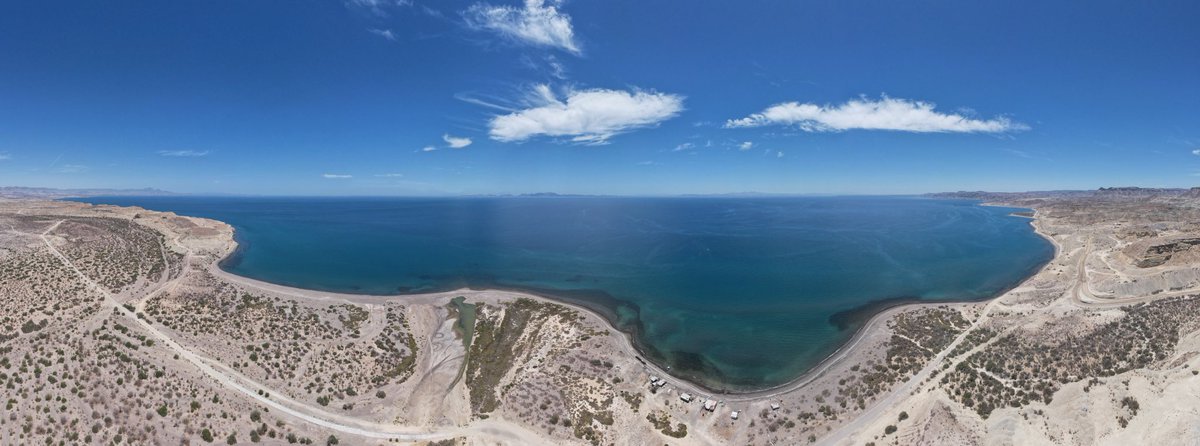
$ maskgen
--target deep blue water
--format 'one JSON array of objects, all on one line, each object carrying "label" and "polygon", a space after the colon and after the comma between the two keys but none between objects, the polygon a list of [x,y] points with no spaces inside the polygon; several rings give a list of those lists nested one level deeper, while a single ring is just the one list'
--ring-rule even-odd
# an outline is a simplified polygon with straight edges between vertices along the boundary
[{"label": "deep blue water", "polygon": [[1018,209],[978,206],[974,202],[900,197],[676,198],[525,197],[493,198],[315,198],[101,197],[81,201],[136,206],[222,220],[234,226],[243,249],[223,267],[234,273],[271,282],[313,289],[374,294],[416,293],[470,286],[526,289],[586,303],[614,317],[650,358],[717,388],[759,388],[784,383],[814,366],[853,334],[854,325],[840,327],[831,321],[833,315],[886,299],[967,300],[988,298],[1021,281],[1052,256],[1053,247],[1033,232],[1027,219],[1008,215]]}]

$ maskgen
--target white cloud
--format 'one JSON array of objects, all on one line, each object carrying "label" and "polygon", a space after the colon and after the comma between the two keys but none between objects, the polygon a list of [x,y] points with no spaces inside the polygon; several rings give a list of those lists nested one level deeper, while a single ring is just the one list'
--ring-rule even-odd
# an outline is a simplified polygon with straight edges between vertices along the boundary
[{"label": "white cloud", "polygon": [[353,178],[353,175],[347,174],[334,174],[326,173],[321,176],[326,179],[348,179]]},{"label": "white cloud", "polygon": [[437,147],[433,146],[426,146],[421,149],[422,152],[430,152],[438,150]]},{"label": "white cloud", "polygon": [[450,148],[458,149],[466,147],[472,144],[472,140],[467,137],[455,137],[448,134],[443,134],[443,140],[447,143]]},{"label": "white cloud", "polygon": [[657,125],[661,122],[676,116],[683,110],[683,96],[639,90],[630,91],[597,89],[567,91],[565,101],[558,98],[547,85],[537,85],[534,90],[530,108],[495,117],[490,123],[490,137],[501,142],[517,142],[541,135],[556,137],[571,137],[572,142],[592,144],[604,144],[611,137],[634,129]]},{"label": "white cloud", "polygon": [[727,120],[725,128],[756,127],[771,125],[795,126],[808,132],[833,132],[857,129],[898,131],[924,133],[936,132],[973,133],[997,133],[1028,130],[1028,126],[999,117],[988,120],[975,119],[959,114],[948,114],[937,112],[933,103],[891,98],[885,96],[878,100],[862,98],[849,101],[840,105],[818,105],[811,103],[788,102],[772,106],[761,112],[739,119]]},{"label": "white cloud", "polygon": [[160,156],[175,157],[199,157],[206,156],[211,152],[207,151],[179,150],[162,150],[157,152]]},{"label": "white cloud", "polygon": [[390,41],[396,41],[396,37],[394,33],[389,29],[368,29],[369,32],[384,38]]},{"label": "white cloud", "polygon": [[749,150],[754,147],[754,143],[751,141],[746,141],[739,144],[738,145],[738,149],[742,151],[746,151]]},{"label": "white cloud", "polygon": [[1195,149],[1190,152],[1194,155],[1200,156],[1200,149]]},{"label": "white cloud", "polygon": [[696,146],[692,143],[688,142],[689,143],[683,143],[678,145],[671,151],[676,152],[687,150],[695,147]]},{"label": "white cloud", "polygon": [[560,12],[561,0],[525,0],[524,7],[506,6],[495,6],[479,3],[472,5],[464,14],[467,23],[471,28],[491,31],[511,40],[534,45],[559,48],[578,55],[581,51],[574,37],[573,27],[569,16]]},{"label": "white cloud", "polygon": [[385,173],[383,174],[378,174],[374,175],[375,177],[388,178],[396,178],[405,176],[401,173]]},{"label": "white cloud", "polygon": [[776,156],[777,158],[781,158],[784,157],[784,152],[780,151],[777,151]]}]

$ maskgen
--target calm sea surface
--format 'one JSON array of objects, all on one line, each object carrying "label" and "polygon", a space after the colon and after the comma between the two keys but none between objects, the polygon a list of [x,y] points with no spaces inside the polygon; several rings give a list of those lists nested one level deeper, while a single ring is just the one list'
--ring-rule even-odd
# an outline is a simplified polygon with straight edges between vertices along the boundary
[{"label": "calm sea surface", "polygon": [[1027,219],[1008,215],[1018,209],[980,206],[968,201],[897,197],[681,198],[519,197],[505,198],[330,198],[100,197],[80,201],[135,206],[221,220],[235,226],[242,250],[222,266],[230,272],[270,282],[312,289],[369,294],[415,293],[468,287],[498,287],[527,290],[588,304],[613,318],[651,358],[714,388],[749,389],[781,384],[810,369],[852,335],[857,321],[843,322],[838,314],[889,299],[968,300],[989,298],[1024,279],[1052,256],[1054,247],[1034,233]]}]

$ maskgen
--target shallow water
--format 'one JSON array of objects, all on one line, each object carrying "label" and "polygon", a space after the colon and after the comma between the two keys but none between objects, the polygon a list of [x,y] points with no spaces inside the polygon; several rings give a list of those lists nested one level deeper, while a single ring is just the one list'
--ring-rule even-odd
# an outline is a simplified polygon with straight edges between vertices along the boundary
[{"label": "shallow water", "polygon": [[387,294],[438,291],[466,286],[515,288],[560,295],[599,306],[624,329],[633,332],[636,343],[655,360],[714,388],[749,389],[782,384],[810,369],[852,335],[857,323],[833,316],[886,299],[971,300],[988,298],[1021,281],[1052,256],[1054,247],[1033,232],[1026,218],[1008,215],[1018,209],[980,206],[970,201],[896,197],[677,198],[526,197],[490,198],[334,198],[100,197],[81,201],[136,206],[222,220],[234,226],[243,249],[222,267],[234,273],[271,282],[307,288],[356,293]]}]

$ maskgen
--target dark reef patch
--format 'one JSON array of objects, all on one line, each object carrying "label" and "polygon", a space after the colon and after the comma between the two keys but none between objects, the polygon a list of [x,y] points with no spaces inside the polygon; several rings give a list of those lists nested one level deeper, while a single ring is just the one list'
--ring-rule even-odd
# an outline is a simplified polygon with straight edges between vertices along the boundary
[{"label": "dark reef patch", "polygon": [[828,319],[829,323],[841,331],[860,328],[874,316],[891,308],[914,303],[932,303],[937,301],[921,299],[917,297],[902,296],[877,300],[846,310],[840,311],[831,315]]}]

